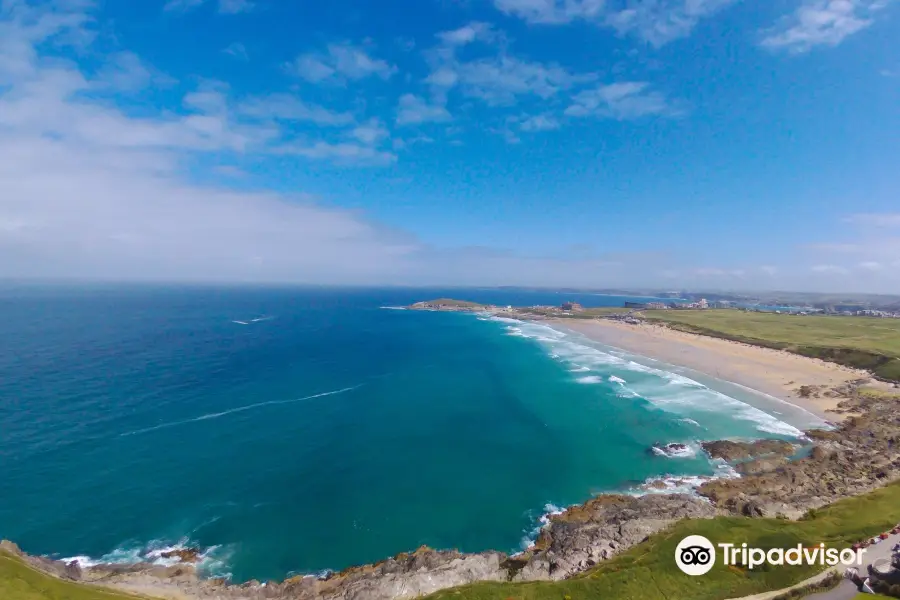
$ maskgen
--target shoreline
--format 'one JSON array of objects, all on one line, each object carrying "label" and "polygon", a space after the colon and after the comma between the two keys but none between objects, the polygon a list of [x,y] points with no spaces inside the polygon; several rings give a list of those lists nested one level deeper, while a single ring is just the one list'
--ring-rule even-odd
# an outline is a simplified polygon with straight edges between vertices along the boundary
[{"label": "shoreline", "polygon": [[[900,455],[892,442],[900,423],[891,400],[874,398],[860,393],[861,380],[868,380],[866,387],[878,386],[869,373],[781,351],[644,324],[635,326],[605,320],[531,319],[521,314],[510,314],[512,318],[566,328],[598,343],[668,365],[693,370],[710,378],[768,396],[829,420],[842,421],[833,431],[807,430],[811,453],[805,458],[791,461],[789,453],[754,449],[754,442],[704,442],[702,451],[737,468],[740,479],[715,479],[701,483],[690,496],[672,489],[633,497],[613,492],[599,494],[580,504],[544,516],[537,538],[529,549],[513,555],[493,550],[471,553],[423,548],[370,564],[352,567],[325,576],[301,575],[280,581],[233,583],[213,578],[199,578],[192,559],[168,567],[146,563],[82,567],[30,556],[45,571],[86,583],[112,583],[116,588],[170,598],[256,600],[261,598],[360,600],[409,598],[478,581],[512,582],[555,581],[574,576],[686,518],[703,519],[721,515],[751,517],[762,516],[798,519],[808,510],[876,488],[900,477]],[[800,386],[818,388],[802,396]]]},{"label": "shoreline", "polygon": [[801,386],[834,388],[865,379],[872,380],[871,386],[889,388],[875,381],[871,373],[783,351],[674,330],[661,325],[647,323],[635,325],[608,320],[582,320],[559,318],[551,321],[598,343],[672,366],[686,368],[706,376],[791,405],[827,421],[838,422],[847,416],[836,411],[843,398],[836,394],[802,393]]}]

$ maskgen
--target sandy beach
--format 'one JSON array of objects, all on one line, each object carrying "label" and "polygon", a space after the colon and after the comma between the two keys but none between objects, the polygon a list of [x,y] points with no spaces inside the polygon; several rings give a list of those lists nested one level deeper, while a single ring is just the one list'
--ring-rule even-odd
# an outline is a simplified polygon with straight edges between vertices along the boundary
[{"label": "sandy beach", "polygon": [[736,383],[791,403],[830,421],[839,421],[844,416],[831,412],[842,398],[818,397],[802,398],[797,391],[802,385],[837,386],[850,381],[870,377],[866,372],[786,352],[673,330],[659,325],[651,324],[632,325],[608,320],[595,320],[589,321],[569,319],[559,321],[562,325],[600,343],[663,362],[688,368],[718,379]]}]

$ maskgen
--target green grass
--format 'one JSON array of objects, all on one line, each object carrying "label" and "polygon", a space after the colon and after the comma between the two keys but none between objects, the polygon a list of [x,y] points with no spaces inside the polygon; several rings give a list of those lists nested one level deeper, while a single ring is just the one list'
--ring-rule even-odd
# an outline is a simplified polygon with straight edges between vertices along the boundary
[{"label": "green grass", "polygon": [[0,550],[0,599],[5,600],[139,600],[147,597],[131,595],[95,586],[64,581],[37,571],[18,558]]},{"label": "green grass", "polygon": [[563,600],[567,597],[573,600],[589,599],[606,600],[719,600],[785,588],[810,577],[820,571],[821,567],[791,567],[757,568],[752,571],[726,567],[719,561],[709,574],[699,577],[683,575],[674,564],[674,551],[679,541],[689,534],[703,535],[715,543],[728,542],[766,548],[816,544],[820,542],[842,548],[900,523],[900,482],[860,497],[844,500],[817,511],[809,519],[797,521],[724,517],[707,520],[682,521],[669,530],[574,578],[558,582],[502,583],[479,583],[435,593],[428,599],[503,600]]},{"label": "green grass", "polygon": [[662,321],[677,329],[784,350],[853,367],[867,370],[884,379],[900,382],[900,319],[882,319],[858,317],[818,316],[801,316],[782,314],[745,312],[737,310],[707,310],[703,311],[647,311],[643,313],[648,319]]},{"label": "green grass", "polygon": [[484,305],[477,303],[468,301],[444,298],[425,301],[426,304],[435,305],[451,306],[455,307],[477,309],[482,307]]}]

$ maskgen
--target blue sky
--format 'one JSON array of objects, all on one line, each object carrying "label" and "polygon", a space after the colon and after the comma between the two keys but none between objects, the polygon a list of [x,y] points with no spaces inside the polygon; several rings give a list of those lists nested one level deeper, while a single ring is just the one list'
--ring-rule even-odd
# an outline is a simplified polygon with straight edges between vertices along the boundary
[{"label": "blue sky", "polygon": [[900,3],[889,0],[402,0],[140,0],[0,0],[0,276],[304,282],[308,283],[632,286],[900,292]]}]

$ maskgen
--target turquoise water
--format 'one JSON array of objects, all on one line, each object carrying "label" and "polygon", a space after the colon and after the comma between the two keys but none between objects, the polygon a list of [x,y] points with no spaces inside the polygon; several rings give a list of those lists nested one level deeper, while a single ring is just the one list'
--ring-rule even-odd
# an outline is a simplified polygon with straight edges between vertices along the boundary
[{"label": "turquoise water", "polygon": [[[238,580],[279,578],[373,561],[424,544],[440,548],[517,550],[530,542],[544,512],[582,501],[602,490],[641,491],[644,481],[669,475],[703,477],[729,474],[696,452],[696,441],[726,437],[789,437],[797,434],[808,415],[754,409],[738,390],[724,395],[686,375],[541,325],[460,314],[411,312],[384,308],[442,295],[503,304],[544,304],[572,298],[588,305],[620,305],[623,298],[475,290],[357,290],[113,287],[23,287],[0,291],[0,537],[16,540],[26,551],[89,561],[155,560],[161,548],[194,544],[207,550],[204,571]],[[693,450],[676,459],[648,451],[655,442],[687,442]]]}]

